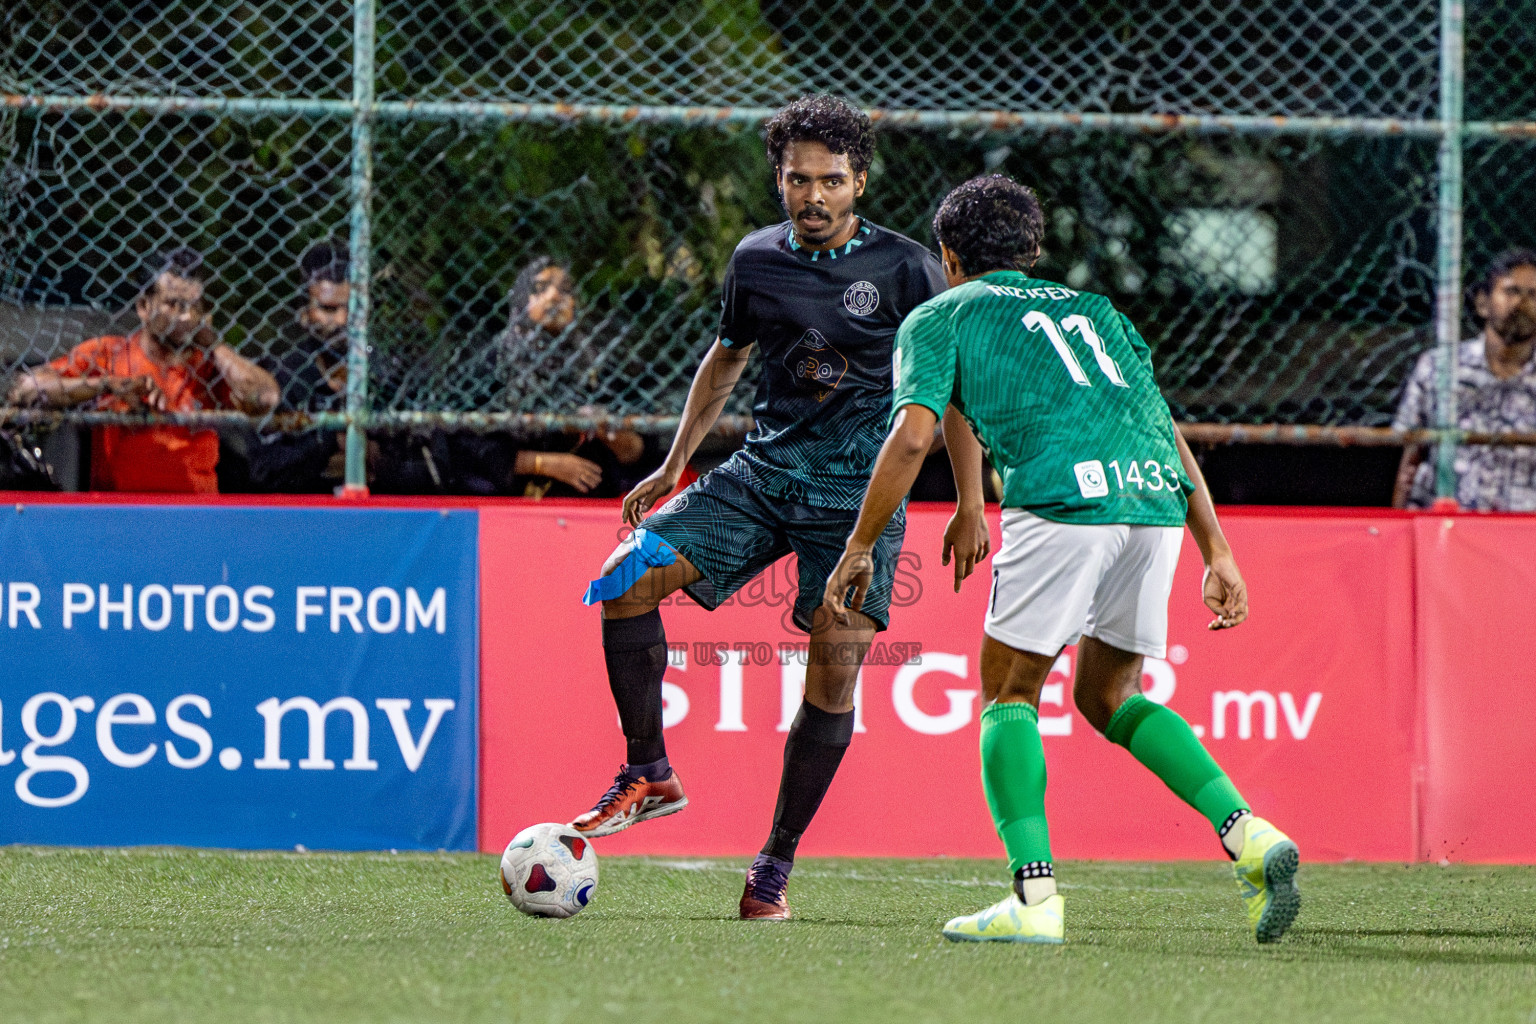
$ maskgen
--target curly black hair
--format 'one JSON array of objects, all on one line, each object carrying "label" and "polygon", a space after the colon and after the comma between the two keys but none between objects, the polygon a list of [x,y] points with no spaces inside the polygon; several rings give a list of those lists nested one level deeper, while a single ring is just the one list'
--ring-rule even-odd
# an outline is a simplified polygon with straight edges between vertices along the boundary
[{"label": "curly black hair", "polygon": [[185,280],[206,284],[207,274],[204,255],[192,247],[180,246],[154,252],[144,260],[139,269],[140,295],[146,295],[154,288],[163,273]]},{"label": "curly black hair", "polygon": [[763,127],[767,158],[777,177],[781,173],[785,149],[792,141],[819,141],[833,154],[847,154],[854,174],[868,171],[874,155],[875,133],[870,117],[840,98],[827,94],[802,96],[780,109]]},{"label": "curly black hair", "polygon": [[1039,257],[1044,228],[1042,208],[1034,191],[1003,174],[977,176],[956,187],[941,202],[932,224],[934,238],[958,257],[965,273],[970,276],[1002,269],[1028,271]]},{"label": "curly black hair", "polygon": [[541,289],[537,279],[546,270],[552,268],[559,270],[562,276],[557,287],[568,294],[574,291],[570,264],[558,262],[548,256],[537,256],[520,269],[508,293],[509,313],[508,328],[513,329],[522,326],[528,326],[531,322],[527,309],[529,301],[533,294]]},{"label": "curly black hair", "polygon": [[1467,298],[1477,299],[1481,296],[1490,295],[1499,283],[1499,278],[1506,278],[1519,267],[1536,267],[1536,250],[1526,249],[1508,249],[1496,256],[1480,278],[1476,279],[1467,290]]},{"label": "curly black hair", "polygon": [[330,239],[311,245],[300,258],[300,270],[306,286],[316,282],[327,282],[335,284],[345,284],[349,282],[350,266],[349,248],[344,244]]}]

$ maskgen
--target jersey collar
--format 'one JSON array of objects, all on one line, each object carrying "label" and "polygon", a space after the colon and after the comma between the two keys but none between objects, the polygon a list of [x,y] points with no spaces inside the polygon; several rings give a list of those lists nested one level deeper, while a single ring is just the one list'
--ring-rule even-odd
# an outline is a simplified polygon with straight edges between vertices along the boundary
[{"label": "jersey collar", "polygon": [[795,237],[792,223],[786,224],[786,240],[789,251],[801,259],[814,263],[819,261],[819,257],[824,255],[833,260],[850,255],[872,235],[872,228],[864,218],[859,217],[859,226],[853,237],[841,248],[826,250],[815,250],[807,249],[800,245]]}]

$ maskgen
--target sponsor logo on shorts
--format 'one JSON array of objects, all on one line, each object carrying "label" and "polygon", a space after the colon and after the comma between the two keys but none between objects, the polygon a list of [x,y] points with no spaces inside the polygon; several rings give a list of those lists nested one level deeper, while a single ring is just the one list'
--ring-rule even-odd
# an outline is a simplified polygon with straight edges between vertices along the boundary
[{"label": "sponsor logo on shorts", "polygon": [[1109,492],[1105,468],[1100,460],[1089,460],[1073,465],[1081,495],[1085,498],[1098,498],[1107,496]]},{"label": "sponsor logo on shorts", "polygon": [[843,299],[846,309],[851,313],[858,316],[869,316],[878,308],[880,297],[876,286],[870,282],[861,280],[849,286],[844,295]]}]

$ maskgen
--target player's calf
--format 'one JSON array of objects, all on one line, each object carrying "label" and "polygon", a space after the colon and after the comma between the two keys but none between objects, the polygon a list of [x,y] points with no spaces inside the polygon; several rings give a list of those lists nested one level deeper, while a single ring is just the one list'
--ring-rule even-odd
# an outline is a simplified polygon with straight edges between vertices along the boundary
[{"label": "player's calf", "polygon": [[[797,714],[786,739],[785,753],[776,810],[769,838],[750,868],[739,911],[742,920],[781,920],[790,917],[784,894],[798,844],[813,818],[834,777],[854,734],[854,711],[828,712],[805,700]],[[823,693],[825,686],[817,686],[818,695]],[[852,684],[847,687],[851,699]]]}]

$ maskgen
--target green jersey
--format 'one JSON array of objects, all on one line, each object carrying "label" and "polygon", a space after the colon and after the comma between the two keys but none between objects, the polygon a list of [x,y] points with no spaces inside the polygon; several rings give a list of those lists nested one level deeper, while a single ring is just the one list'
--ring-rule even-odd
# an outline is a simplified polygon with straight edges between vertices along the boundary
[{"label": "green jersey", "polygon": [[1155,382],[1148,344],[1106,297],[1077,291],[1016,272],[1001,271],[982,276],[920,304],[902,324],[896,337],[894,411],[909,403],[925,406],[941,417],[951,402],[967,418],[1003,479],[1003,504],[1061,523],[1182,526],[1193,486],[1181,466],[1170,411]]}]

